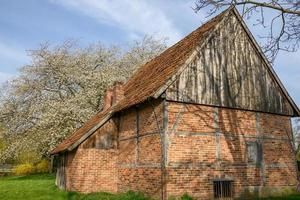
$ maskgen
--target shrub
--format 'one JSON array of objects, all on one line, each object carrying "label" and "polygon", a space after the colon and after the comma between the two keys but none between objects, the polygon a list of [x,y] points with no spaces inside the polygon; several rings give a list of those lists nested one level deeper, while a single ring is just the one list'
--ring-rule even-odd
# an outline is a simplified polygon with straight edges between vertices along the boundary
[{"label": "shrub", "polygon": [[50,171],[50,164],[48,160],[42,159],[44,160],[41,160],[38,164],[37,162],[36,168],[36,172],[39,173],[45,173]]},{"label": "shrub", "polygon": [[139,200],[150,200],[150,198],[145,195],[144,194],[140,192],[129,191],[125,193],[124,192],[121,196],[120,194],[120,199],[125,200],[132,200],[130,199]]},{"label": "shrub", "polygon": [[33,174],[35,172],[35,168],[33,164],[29,163],[25,163],[27,164],[23,164],[17,165],[17,166],[13,168],[12,173],[15,175],[22,175]]},{"label": "shrub", "polygon": [[186,193],[182,195],[184,196],[181,197],[181,200],[193,200],[193,198]]},{"label": "shrub", "polygon": [[41,159],[41,155],[38,153],[34,151],[25,151],[21,152],[18,156],[18,158],[17,162],[21,164],[33,163],[37,163]]}]

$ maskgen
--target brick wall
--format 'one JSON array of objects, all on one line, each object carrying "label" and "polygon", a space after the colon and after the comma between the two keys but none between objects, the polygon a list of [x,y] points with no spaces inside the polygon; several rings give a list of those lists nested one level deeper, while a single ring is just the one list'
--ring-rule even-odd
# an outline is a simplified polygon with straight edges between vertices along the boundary
[{"label": "brick wall", "polygon": [[117,160],[117,151],[113,149],[109,150],[95,149],[79,149],[75,152],[69,152],[68,154],[66,176],[66,189],[72,191],[76,191],[86,193],[103,191],[110,192],[117,192],[117,183],[118,179],[117,174],[117,165],[116,167]]},{"label": "brick wall", "polygon": [[[103,191],[110,192],[117,192],[118,171],[117,168],[118,153],[117,146],[116,141],[115,143],[117,132],[117,121],[114,119],[110,119],[106,124],[101,127],[91,136],[85,141],[75,150],[67,153],[66,181],[66,189],[68,190],[82,192],[86,193]],[[100,145],[103,144],[107,144],[108,137],[101,137],[108,134],[112,135],[110,139],[115,140],[109,145]]]},{"label": "brick wall", "polygon": [[[159,197],[161,194],[161,141],[160,132],[162,128],[162,106],[160,101],[154,101],[135,108],[131,108],[123,112],[118,116],[110,120],[85,141],[73,152],[69,152],[67,156],[66,179],[66,189],[81,192],[95,192],[100,191],[115,192],[119,191],[124,192],[131,190],[141,191],[149,195]],[[107,137],[102,137],[111,133],[113,140],[113,145],[106,149],[98,149]]]},{"label": "brick wall", "polygon": [[119,178],[118,187],[119,191],[124,192],[130,190],[140,191],[152,196],[159,197],[161,193],[161,143],[160,130],[162,127],[162,105],[160,101],[149,103],[147,103],[138,107],[129,109],[121,114],[120,118],[119,141],[119,155],[118,166],[119,170],[118,172]]},{"label": "brick wall", "polygon": [[[220,108],[198,105],[168,102],[168,127],[166,140],[167,152],[167,183],[166,188],[168,196],[178,196],[186,192],[196,197],[205,199],[213,197],[213,180],[233,180],[234,190],[235,196],[246,195],[253,193],[261,194],[266,188],[279,189],[287,186],[293,188],[297,184],[294,158],[291,145],[291,136],[290,117],[230,109]],[[246,146],[248,142],[256,142],[262,146],[262,160],[260,164],[252,163],[247,160],[247,150]]]},{"label": "brick wall", "polygon": [[[67,169],[67,189],[85,192],[107,191],[112,192],[125,192],[129,190],[140,191],[158,198],[164,193],[165,197],[179,196],[186,192],[200,199],[213,198],[213,180],[233,180],[234,196],[240,196],[254,194],[266,194],[271,190],[293,187],[297,184],[295,164],[291,144],[291,135],[290,118],[285,116],[230,109],[212,107],[208,106],[167,102],[166,107],[161,101],[157,100],[125,110],[98,130],[83,143],[79,147],[76,151],[69,153]],[[261,149],[261,161],[257,163],[249,162],[247,146],[249,142],[257,143]],[[99,149],[95,148],[105,134],[112,134],[114,141],[110,149]],[[162,167],[162,163],[166,166],[165,172]],[[164,119],[164,107],[167,111]],[[161,139],[161,133],[165,134]],[[166,153],[164,158],[162,152]]]}]

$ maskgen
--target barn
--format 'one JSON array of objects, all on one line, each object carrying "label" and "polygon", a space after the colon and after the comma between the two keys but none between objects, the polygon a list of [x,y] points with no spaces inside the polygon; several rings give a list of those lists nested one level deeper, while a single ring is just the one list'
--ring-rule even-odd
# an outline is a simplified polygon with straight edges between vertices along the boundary
[{"label": "barn", "polygon": [[300,117],[300,111],[284,87],[236,9],[232,7],[226,10],[206,23],[141,67],[137,71],[126,84],[118,83],[107,90],[104,102],[104,108],[50,152],[59,158],[56,183],[62,189],[87,193],[100,191],[113,192],[140,191],[157,198],[162,199],[187,193],[199,199],[227,198],[254,195],[264,196],[296,188],[298,182],[291,125],[291,117]]}]

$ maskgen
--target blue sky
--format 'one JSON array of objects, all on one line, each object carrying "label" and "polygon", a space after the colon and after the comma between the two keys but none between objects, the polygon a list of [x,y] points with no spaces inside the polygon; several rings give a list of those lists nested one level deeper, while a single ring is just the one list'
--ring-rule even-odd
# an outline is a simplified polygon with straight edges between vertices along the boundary
[{"label": "blue sky", "polygon": [[[18,75],[18,68],[30,62],[26,50],[34,49],[38,48],[40,43],[47,42],[58,44],[67,39],[79,39],[82,45],[100,41],[105,44],[127,45],[132,41],[141,38],[146,34],[153,34],[157,37],[167,37],[170,45],[179,40],[207,20],[204,13],[194,13],[191,8],[193,5],[193,0],[153,0],[149,1],[145,0],[28,0],[24,1],[16,0],[0,0],[1,4],[0,9],[0,83],[14,76]],[[287,53],[281,52],[274,65],[275,70],[287,89],[298,105],[300,105],[300,52]],[[248,23],[255,37],[262,31],[260,28],[251,26],[251,23]]]}]

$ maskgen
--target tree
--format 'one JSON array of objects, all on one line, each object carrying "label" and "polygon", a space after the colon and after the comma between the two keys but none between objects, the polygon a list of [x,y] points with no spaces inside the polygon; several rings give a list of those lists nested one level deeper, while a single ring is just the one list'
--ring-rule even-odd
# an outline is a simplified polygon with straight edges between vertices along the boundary
[{"label": "tree", "polygon": [[197,0],[195,3],[195,7],[194,9],[196,12],[204,9],[209,16],[214,14],[223,9],[229,6],[234,6],[239,7],[241,11],[243,16],[249,18],[255,18],[257,22],[255,25],[259,24],[264,28],[268,29],[268,34],[260,37],[267,40],[263,46],[263,49],[269,60],[273,62],[279,51],[295,51],[299,48],[300,34],[300,0],[268,0],[264,1],[254,0]]},{"label": "tree", "polygon": [[0,157],[3,161],[8,158],[12,158],[16,159],[23,152],[37,152],[44,156],[68,135],[78,128],[95,113],[100,111],[102,107],[102,101],[105,90],[116,81],[126,81],[135,70],[144,63],[158,54],[165,48],[165,42],[161,40],[157,40],[147,36],[141,41],[135,43],[125,50],[117,46],[107,47],[99,43],[83,48],[79,47],[74,41],[67,41],[60,45],[53,47],[48,44],[43,44],[39,49],[30,51],[30,55],[32,59],[31,64],[21,68],[20,76],[6,84],[0,91],[0,123],[4,124],[6,129],[4,137],[8,145],[5,150],[0,152]]}]

